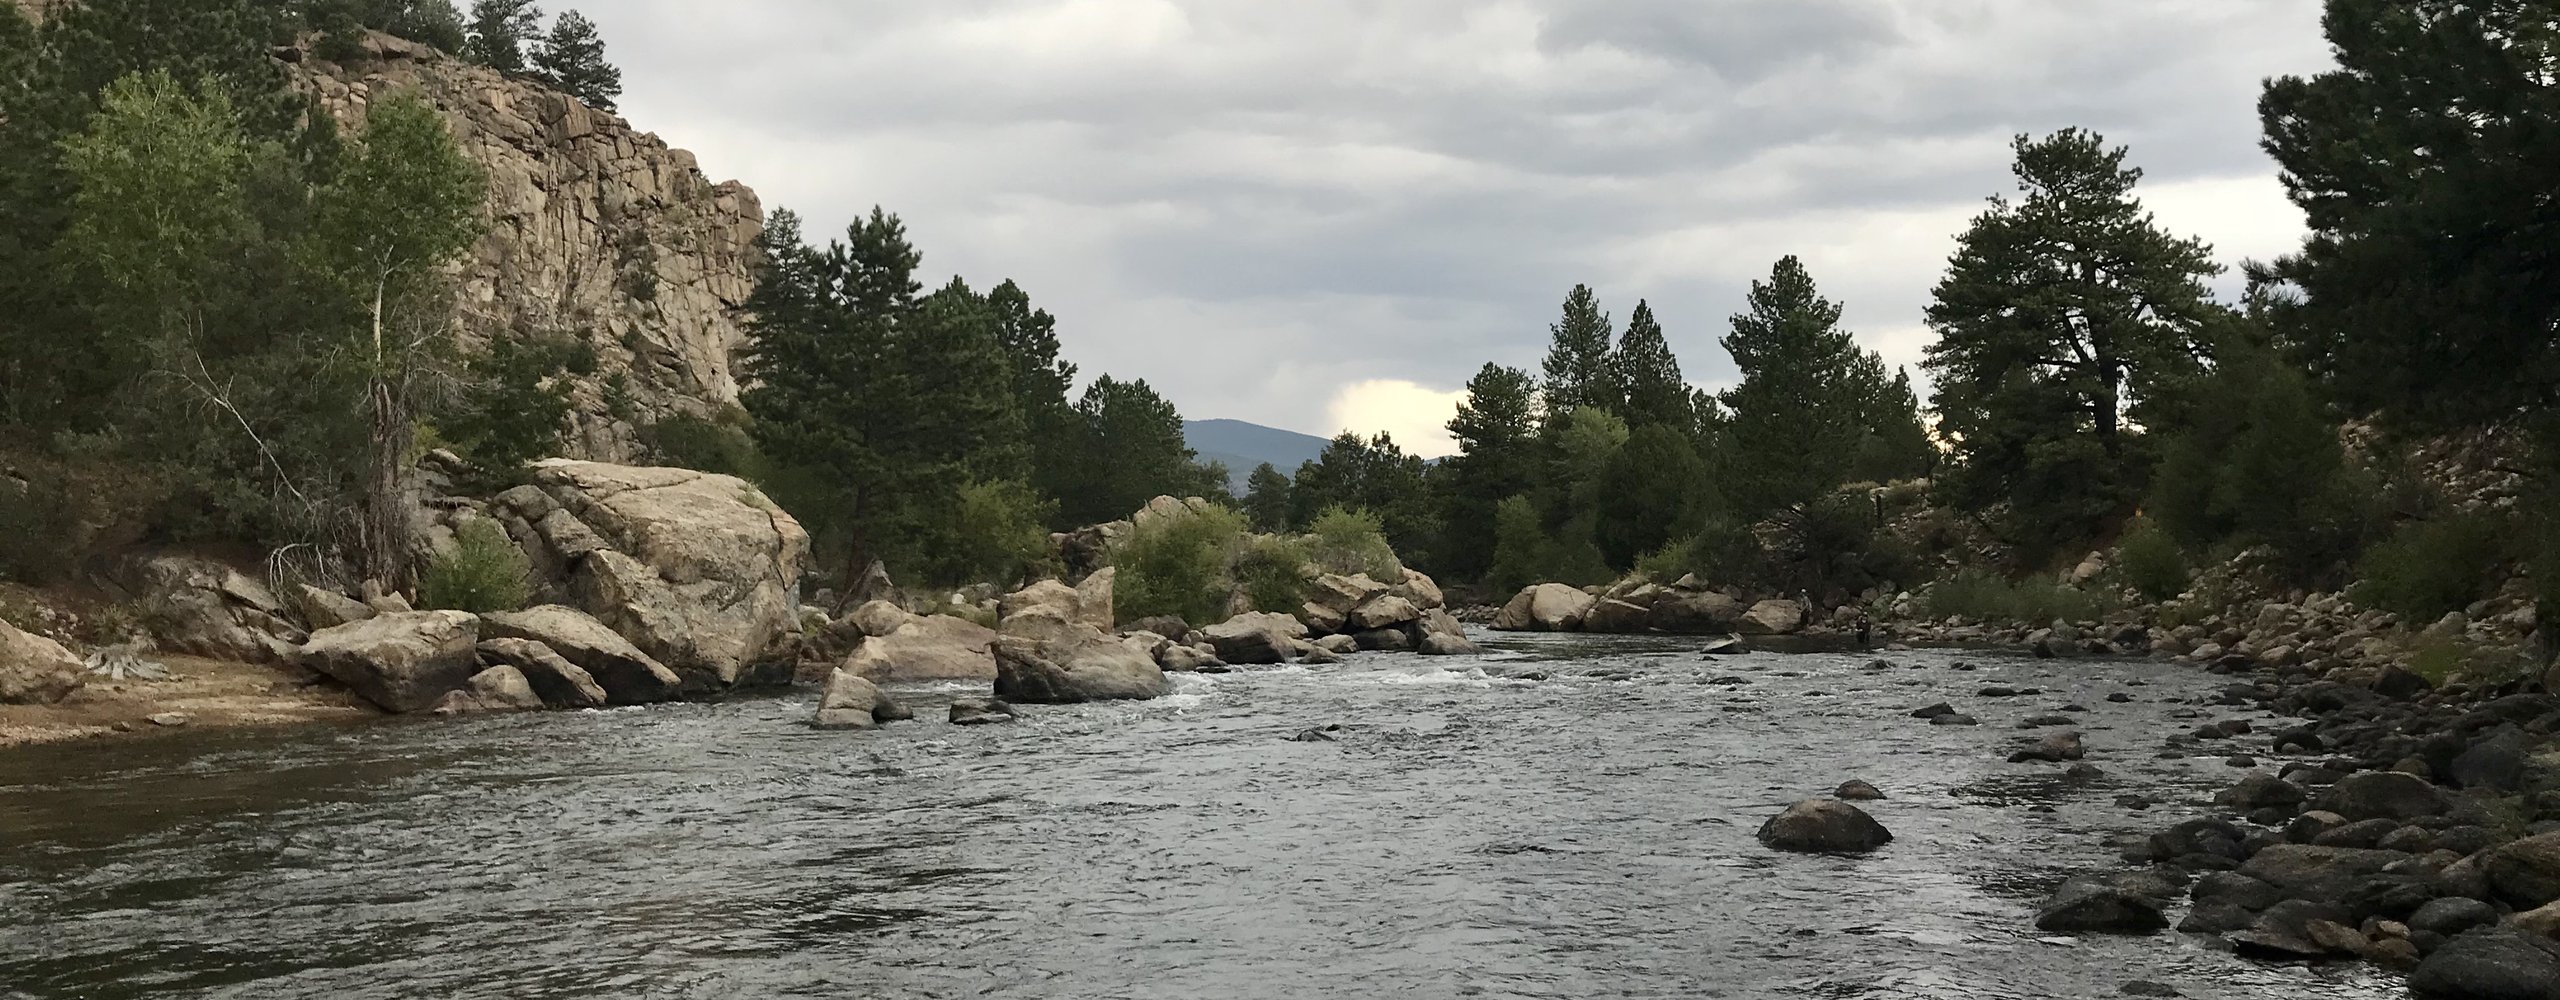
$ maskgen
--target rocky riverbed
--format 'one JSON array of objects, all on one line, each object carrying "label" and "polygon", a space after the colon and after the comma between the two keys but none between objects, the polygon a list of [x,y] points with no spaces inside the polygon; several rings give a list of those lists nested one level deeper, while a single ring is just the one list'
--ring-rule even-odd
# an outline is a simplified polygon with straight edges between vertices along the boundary
[{"label": "rocky riverbed", "polygon": [[[2135,938],[2036,931],[2036,911],[2067,876],[2120,865],[2119,847],[2211,802],[2236,774],[2223,747],[2162,757],[2163,737],[2230,717],[2281,728],[2254,705],[2214,705],[2227,681],[2172,663],[2043,660],[1936,653],[1702,657],[1699,639],[1520,635],[1481,657],[1354,653],[1338,665],[1271,665],[1171,678],[1172,694],[1152,701],[1024,708],[1009,726],[952,726],[947,703],[984,697],[983,684],[890,683],[919,719],[857,734],[813,729],[816,695],[568,712],[192,734],[180,739],[17,749],[0,755],[0,982],[28,996],[518,997],[909,994],[1323,996],[1417,995],[1979,997],[2111,996],[2130,986],[2197,997],[2400,996],[2397,977],[2363,963],[2260,964],[2181,935]],[[1773,852],[1754,838],[1765,819],[1855,778],[1885,796],[1859,803],[1893,838],[1857,857]],[[2009,759],[2062,727],[2018,728],[2054,713],[2072,717],[2083,760]],[[1978,724],[1938,725],[1910,713],[1943,701]]]}]

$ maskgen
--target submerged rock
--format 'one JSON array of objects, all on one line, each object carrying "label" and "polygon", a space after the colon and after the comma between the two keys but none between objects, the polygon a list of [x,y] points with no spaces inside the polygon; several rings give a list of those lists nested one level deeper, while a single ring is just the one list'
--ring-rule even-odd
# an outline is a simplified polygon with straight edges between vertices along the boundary
[{"label": "submerged rock", "polygon": [[2168,924],[2160,901],[2128,889],[2087,879],[2074,879],[2064,883],[2039,910],[2035,925],[2041,931],[2068,934],[2097,933],[2147,934],[2166,929]]},{"label": "submerged rock", "polygon": [[1766,846],[1777,850],[1812,853],[1864,853],[1882,846],[1893,839],[1889,831],[1861,809],[1835,799],[1815,799],[1797,803],[1764,824],[1755,835]]},{"label": "submerged rock", "polygon": [[950,704],[948,716],[950,724],[962,726],[977,726],[1009,723],[1017,720],[1013,707],[999,699],[981,700],[959,700]]},{"label": "submerged rock", "polygon": [[1861,779],[1851,779],[1840,786],[1834,793],[1834,797],[1844,801],[1872,801],[1885,799],[1885,795],[1873,785]]}]

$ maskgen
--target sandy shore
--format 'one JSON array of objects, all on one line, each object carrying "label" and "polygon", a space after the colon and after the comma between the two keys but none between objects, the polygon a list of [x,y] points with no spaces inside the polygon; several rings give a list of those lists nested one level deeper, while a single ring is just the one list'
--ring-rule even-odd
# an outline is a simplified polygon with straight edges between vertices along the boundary
[{"label": "sandy shore", "polygon": [[306,685],[301,675],[271,666],[179,656],[154,656],[174,674],[168,681],[94,682],[57,706],[0,706],[0,747],[123,736],[181,728],[230,728],[377,716],[381,713],[341,687]]}]

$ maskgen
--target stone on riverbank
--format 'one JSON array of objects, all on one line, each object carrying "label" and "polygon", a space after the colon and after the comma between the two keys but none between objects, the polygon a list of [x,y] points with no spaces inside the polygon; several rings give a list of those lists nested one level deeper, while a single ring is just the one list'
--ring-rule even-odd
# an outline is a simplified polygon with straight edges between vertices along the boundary
[{"label": "stone on riverbank", "polygon": [[2560,900],[2560,831],[2511,842],[2486,854],[2481,866],[2492,890],[2498,898],[2519,910],[2535,909]]},{"label": "stone on riverbank", "polygon": [[915,616],[883,635],[866,635],[840,667],[875,682],[890,681],[993,680],[996,672],[992,648],[999,634],[993,629],[952,615]]},{"label": "stone on riverbank", "polygon": [[19,630],[5,622],[0,622],[0,704],[31,705],[58,704],[86,684],[87,672],[82,661],[52,639]]},{"label": "stone on riverbank", "polygon": [[435,706],[445,695],[456,690],[481,670],[476,649],[480,618],[457,610],[389,614],[316,632],[300,651],[303,665],[336,680],[379,707],[394,713],[418,712]]},{"label": "stone on riverbank", "polygon": [[2492,926],[2475,929],[2458,936],[2420,962],[2410,977],[2410,986],[2417,995],[2438,1000],[2560,1000],[2560,944],[2513,928]]},{"label": "stone on riverbank", "polygon": [[538,711],[546,707],[524,673],[514,666],[502,665],[486,669],[472,676],[463,688],[447,693],[432,710],[434,714],[446,716],[509,712]]},{"label": "stone on riverbank", "polygon": [[511,666],[522,674],[544,705],[558,709],[577,709],[601,707],[609,703],[609,695],[590,673],[563,658],[545,644],[527,639],[500,638],[484,640],[476,645],[477,652],[484,663]]},{"label": "stone on riverbank", "polygon": [[1258,612],[1241,615],[1202,630],[1202,634],[1215,648],[1217,657],[1228,664],[1279,664],[1296,655],[1296,643],[1307,635],[1306,627],[1292,616]]},{"label": "stone on riverbank", "polygon": [[1806,609],[1802,604],[1791,600],[1769,600],[1757,603],[1736,622],[1734,631],[1743,636],[1774,636],[1791,635],[1803,629],[1806,618]]},{"label": "stone on riverbank", "polygon": [[566,660],[586,671],[604,689],[611,705],[655,704],[675,697],[683,682],[679,675],[589,614],[563,605],[546,605],[515,612],[493,613],[482,618],[480,634],[493,638],[527,639],[541,643]]},{"label": "stone on riverbank", "polygon": [[1756,835],[1760,842],[1771,849],[1805,853],[1862,853],[1871,851],[1891,841],[1893,835],[1861,809],[1835,799],[1814,799],[1797,803],[1764,824]]},{"label": "stone on riverbank", "polygon": [[1578,589],[1561,584],[1546,583],[1524,589],[1501,609],[1494,622],[1494,629],[1507,631],[1565,632],[1579,629],[1584,618],[1597,602],[1596,598]]},{"label": "stone on riverbank", "polygon": [[2395,771],[2368,771],[2349,775],[2318,796],[2314,808],[2342,815],[2351,822],[2375,819],[2409,820],[2444,814],[2448,805],[2442,792],[2423,778]]},{"label": "stone on riverbank", "polygon": [[839,669],[831,673],[813,723],[816,728],[824,730],[852,730],[873,728],[891,714],[894,702],[871,681],[847,670]]},{"label": "stone on riverbank", "polygon": [[994,694],[1005,701],[1032,704],[1071,704],[1099,701],[1152,699],[1170,692],[1170,681],[1152,657],[1127,642],[1095,632],[1088,636],[1043,642],[1010,637],[1000,639],[995,648],[997,671]]}]

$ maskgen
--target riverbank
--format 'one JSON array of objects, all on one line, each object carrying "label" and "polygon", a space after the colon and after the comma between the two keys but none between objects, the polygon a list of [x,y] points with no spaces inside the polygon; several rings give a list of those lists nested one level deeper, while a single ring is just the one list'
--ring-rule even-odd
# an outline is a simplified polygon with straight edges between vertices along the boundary
[{"label": "riverbank", "polygon": [[111,738],[135,738],[184,730],[214,730],[377,718],[383,714],[340,686],[310,682],[310,674],[265,665],[188,656],[151,656],[171,673],[168,680],[92,681],[56,705],[0,705],[0,748]]}]

